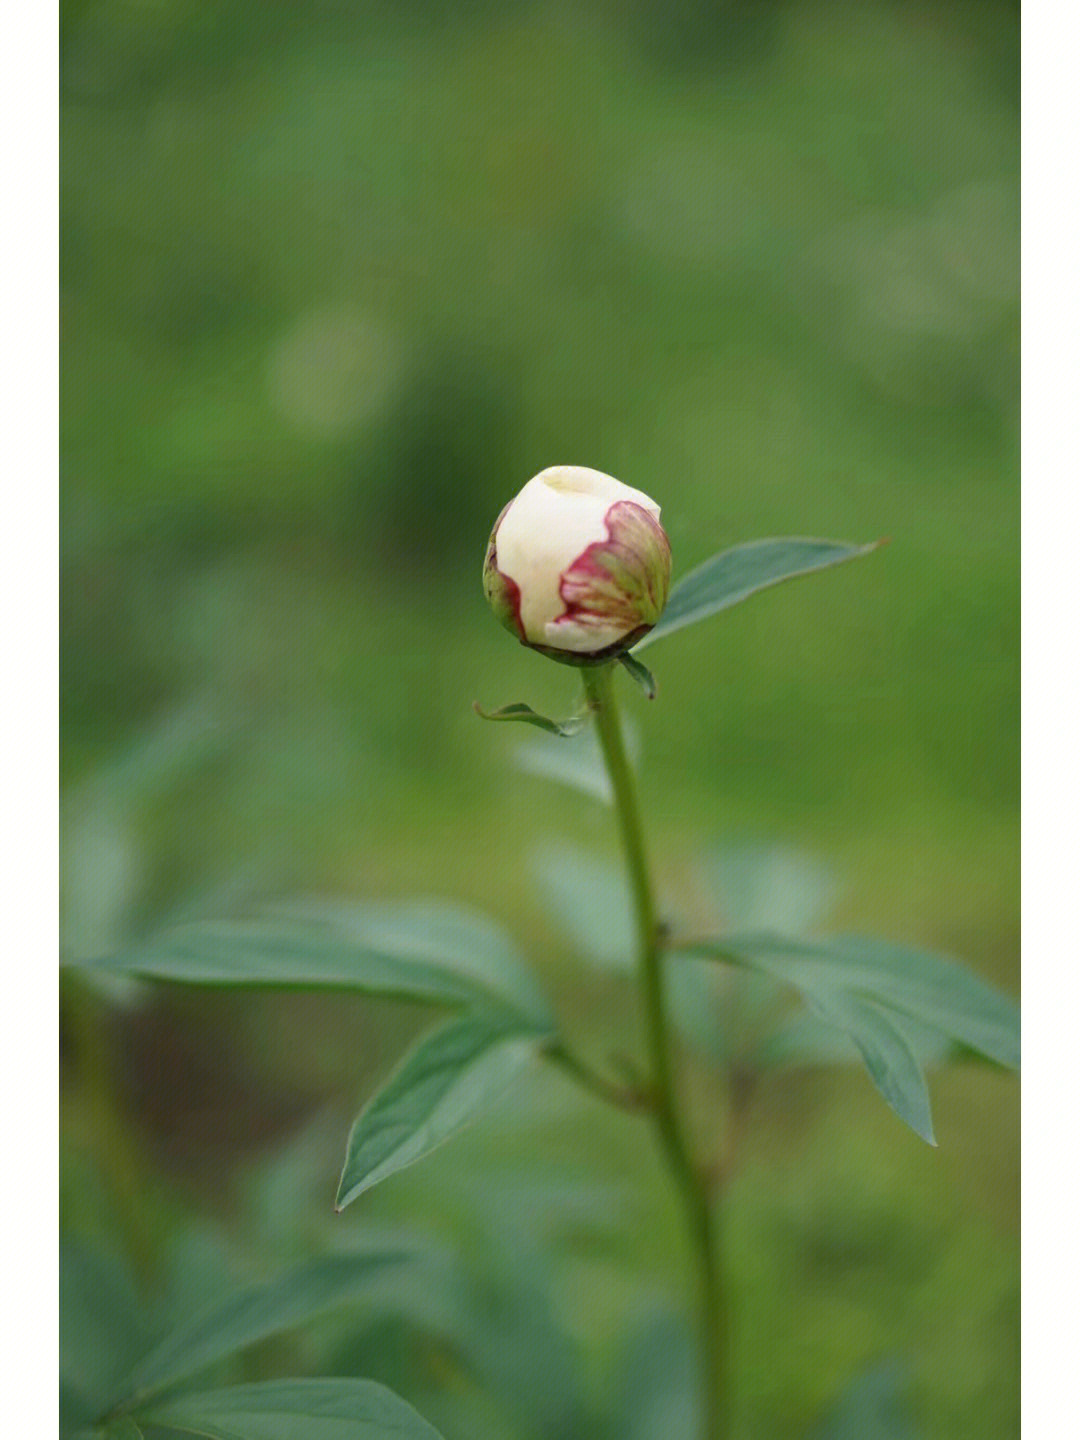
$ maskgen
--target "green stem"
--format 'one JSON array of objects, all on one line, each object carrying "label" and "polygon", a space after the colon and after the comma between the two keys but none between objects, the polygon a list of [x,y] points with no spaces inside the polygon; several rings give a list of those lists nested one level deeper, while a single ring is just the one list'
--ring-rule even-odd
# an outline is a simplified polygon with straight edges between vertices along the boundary
[{"label": "green stem", "polygon": [[707,1182],[693,1162],[680,1115],[665,1005],[661,933],[648,863],[634,776],[628,760],[613,688],[613,664],[582,669],[583,681],[610,776],[633,897],[637,929],[639,975],[643,999],[655,1122],[661,1149],[678,1190],[698,1260],[699,1322],[703,1400],[702,1440],[724,1440],[728,1433],[725,1385],[726,1336],[718,1249]]}]

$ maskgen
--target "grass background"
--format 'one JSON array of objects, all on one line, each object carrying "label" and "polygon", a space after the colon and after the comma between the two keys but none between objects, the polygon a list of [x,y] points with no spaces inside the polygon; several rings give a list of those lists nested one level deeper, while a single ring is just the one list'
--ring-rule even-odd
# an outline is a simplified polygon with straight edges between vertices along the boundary
[{"label": "grass background", "polygon": [[[518,766],[519,735],[480,725],[469,706],[523,700],[550,714],[574,705],[575,676],[512,645],[485,610],[478,574],[492,518],[527,477],[554,462],[603,468],[661,501],[679,575],[729,543],[783,533],[893,542],[868,560],[767,594],[649,653],[662,693],[651,707],[632,696],[652,845],[668,892],[683,891],[699,852],[752,835],[812,853],[840,878],[831,921],[946,948],[1014,991],[1018,955],[1017,20],[1013,4],[597,2],[593,4],[86,0],[63,5],[63,650],[65,946],[100,954],[187,910],[217,913],[253,894],[442,895],[488,908],[517,933],[584,1044],[631,1048],[634,1014],[606,976],[585,969],[535,882],[537,850],[569,842],[601,857],[615,853],[609,814]],[[956,1070],[933,1082],[940,1150],[921,1148],[853,1072],[778,1078],[761,1093],[726,1223],[745,1434],[799,1436],[864,1366],[899,1355],[925,1435],[1003,1437],[1017,1433],[1017,1099],[1015,1082],[986,1070]],[[107,1007],[65,996],[65,1226],[124,1247],[137,1212],[159,1282],[181,1235],[212,1236],[222,1266],[272,1268],[299,1247],[319,1249],[350,1115],[417,1028],[415,1013],[332,1000],[155,991]],[[626,1337],[678,1315],[686,1283],[679,1230],[648,1138],[543,1077],[495,1118],[335,1223],[442,1226],[490,1260],[500,1225],[521,1265],[533,1213],[553,1310],[596,1395],[633,1400]],[[454,1435],[576,1434],[566,1418],[487,1413],[501,1387],[528,1394],[528,1341],[487,1379],[409,1336],[396,1367],[386,1327],[356,1353]],[[115,1126],[135,1138],[131,1173],[108,1178]],[[91,1099],[101,1063],[114,1074],[111,1111]],[[299,1358],[317,1373],[340,1337]],[[284,1374],[274,1354],[252,1360],[253,1374]],[[642,1383],[639,1418],[664,1387]]]}]

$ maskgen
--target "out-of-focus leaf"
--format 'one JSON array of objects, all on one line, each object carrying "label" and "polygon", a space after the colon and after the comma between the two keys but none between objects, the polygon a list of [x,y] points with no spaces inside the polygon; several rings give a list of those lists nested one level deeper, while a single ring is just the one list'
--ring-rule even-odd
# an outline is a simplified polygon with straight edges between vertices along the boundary
[{"label": "out-of-focus leaf", "polygon": [[605,804],[612,803],[612,790],[601,754],[593,736],[588,734],[580,737],[571,745],[557,746],[540,741],[519,746],[514,756],[517,767],[532,775],[564,785]]},{"label": "out-of-focus leaf", "polygon": [[391,1266],[403,1265],[410,1257],[406,1250],[390,1250],[368,1254],[325,1257],[292,1270],[267,1285],[246,1289],[212,1305],[172,1330],[133,1369],[122,1388],[128,1410],[142,1405],[146,1400],[203,1371],[219,1361],[270,1336],[290,1330],[327,1311],[360,1298],[373,1276]]},{"label": "out-of-focus leaf", "polygon": [[[594,731],[590,729],[577,736],[569,743],[556,745],[540,739],[520,745],[515,754],[515,764],[526,773],[564,785],[605,804],[612,804],[612,791],[604,759]],[[624,735],[631,764],[636,767],[640,754],[640,735],[630,716],[624,718]]]},{"label": "out-of-focus leaf", "polygon": [[811,1440],[919,1440],[922,1431],[913,1422],[904,1399],[905,1377],[900,1366],[893,1363],[885,1363],[857,1377],[837,1402],[835,1407],[819,1426],[813,1430]]},{"label": "out-of-focus leaf", "polygon": [[421,1440],[439,1440],[438,1432],[397,1395],[371,1380],[341,1378],[271,1381],[181,1396],[135,1417],[141,1421],[213,1440],[310,1440]]},{"label": "out-of-focus leaf", "polygon": [[621,1358],[608,1409],[611,1414],[602,1433],[606,1440],[655,1440],[659,1437],[691,1436],[696,1433],[699,1413],[698,1376],[692,1335],[681,1317],[663,1311],[649,1315],[633,1332]]},{"label": "out-of-focus leaf", "polygon": [[529,724],[541,729],[550,734],[567,739],[572,738],[579,733],[587,722],[587,714],[574,716],[565,721],[556,721],[539,714],[526,704],[520,702],[508,705],[494,711],[485,711],[478,703],[474,702],[474,710],[480,717],[490,721],[517,722]]},{"label": "out-of-focus leaf", "polygon": [[65,1240],[60,1254],[60,1366],[65,1428],[75,1428],[100,1414],[115,1396],[118,1377],[132,1365],[146,1342],[146,1319],[129,1266],[112,1253]]},{"label": "out-of-focus leaf", "polygon": [[623,652],[618,658],[619,662],[631,677],[642,689],[649,699],[655,699],[657,692],[657,687],[655,679],[647,667],[638,659],[628,652]]},{"label": "out-of-focus leaf", "polygon": [[703,881],[714,893],[720,923],[727,932],[761,930],[788,935],[808,935],[824,920],[836,897],[836,882],[830,867],[814,856],[789,847],[764,841],[746,840],[726,844],[704,859],[701,869]]},{"label": "out-of-focus leaf", "polygon": [[657,624],[635,647],[635,653],[667,635],[722,611],[763,589],[798,576],[812,573],[873,552],[882,542],[859,545],[817,539],[791,537],[756,541],[734,547],[711,558],[677,582],[671,591],[666,607]]},{"label": "out-of-focus leaf", "polygon": [[555,917],[580,948],[584,956],[612,969],[630,971],[633,967],[636,945],[633,920],[632,899],[622,868],[611,860],[568,843],[544,847],[533,856],[532,869],[539,888]]},{"label": "out-of-focus leaf", "polygon": [[685,1036],[704,1054],[719,1064],[726,1064],[746,1052],[756,1032],[764,1026],[772,1010],[782,1001],[783,989],[771,976],[732,967],[720,968],[701,957],[685,956],[678,963],[668,968],[666,985],[667,1001],[673,1019]]},{"label": "out-of-focus leaf", "polygon": [[381,1180],[421,1158],[470,1121],[478,1110],[505,1088],[538,1052],[542,1037],[534,1030],[511,1029],[486,1017],[466,1016],[424,1037],[360,1115],[350,1136],[336,1203],[339,1210]]},{"label": "out-of-focus leaf", "polygon": [[418,903],[328,908],[323,918],[299,912],[261,919],[194,923],[167,930],[136,948],[106,960],[74,963],[91,972],[98,969],[190,984],[349,989],[367,994],[439,1004],[508,1007],[546,1019],[547,1009],[533,979],[499,931],[486,917],[475,917],[455,907]]}]

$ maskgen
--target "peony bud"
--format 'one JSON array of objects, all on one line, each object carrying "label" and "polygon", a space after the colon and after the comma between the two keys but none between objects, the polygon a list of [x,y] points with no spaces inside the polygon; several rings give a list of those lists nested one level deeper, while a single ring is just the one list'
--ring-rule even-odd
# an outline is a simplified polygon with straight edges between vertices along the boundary
[{"label": "peony bud", "polygon": [[671,565],[670,545],[659,521],[660,509],[650,497],[600,472],[582,467],[560,466],[546,469],[529,481],[498,517],[488,544],[483,576],[485,593],[499,620],[527,645],[573,663],[588,663],[615,655],[638,641],[657,622],[667,600]]}]

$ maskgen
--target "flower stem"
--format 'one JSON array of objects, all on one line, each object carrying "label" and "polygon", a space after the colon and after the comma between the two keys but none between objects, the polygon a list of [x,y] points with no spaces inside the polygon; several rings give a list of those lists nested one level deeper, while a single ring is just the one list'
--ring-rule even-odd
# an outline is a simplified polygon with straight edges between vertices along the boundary
[{"label": "flower stem", "polygon": [[702,1382],[702,1440],[724,1440],[728,1433],[725,1385],[726,1336],[718,1249],[707,1182],[695,1165],[687,1143],[680,1114],[665,1006],[661,933],[646,852],[635,780],[628,760],[613,688],[614,665],[608,664],[582,669],[583,681],[611,781],[633,897],[637,929],[639,976],[643,1000],[655,1122],[662,1152],[680,1195],[698,1264],[700,1358]]}]

